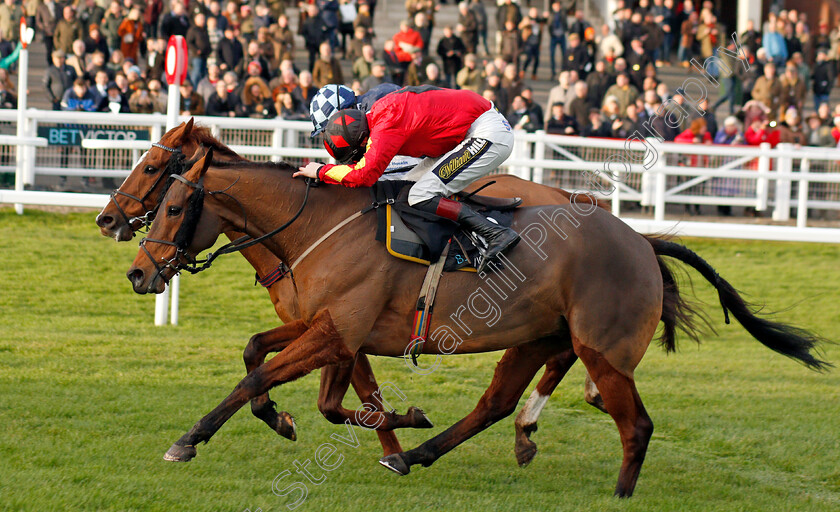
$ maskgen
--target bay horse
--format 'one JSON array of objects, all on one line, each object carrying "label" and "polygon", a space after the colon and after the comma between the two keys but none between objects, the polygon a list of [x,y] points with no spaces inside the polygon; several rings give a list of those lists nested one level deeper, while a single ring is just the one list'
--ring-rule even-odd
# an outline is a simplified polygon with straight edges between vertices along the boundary
[{"label": "bay horse", "polygon": [[[512,226],[524,240],[485,276],[450,273],[439,284],[436,312],[449,323],[438,326],[422,350],[429,354],[473,353],[507,349],[494,374],[493,382],[472,414],[413,450],[383,457],[379,462],[399,474],[407,474],[413,464],[429,465],[463,441],[512,412],[521,393],[550,356],[564,356],[563,374],[578,357],[584,362],[618,428],[624,453],[615,492],[619,497],[632,496],[654,427],[634,384],[633,372],[647,348],[661,319],[666,292],[675,301],[683,301],[673,288],[666,291],[664,274],[650,242],[601,208],[582,209],[570,205],[517,209]],[[289,164],[234,163],[211,166],[212,150],[169,187],[155,220],[127,274],[136,293],[162,293],[166,282],[181,268],[189,268],[202,250],[212,247],[223,230],[235,230],[261,240],[280,260],[291,262],[300,315],[300,336],[274,358],[251,371],[214,410],[201,419],[166,452],[168,460],[189,460],[196,455],[196,444],[207,441],[245,403],[275,386],[327,365],[352,361],[359,351],[369,354],[402,357],[411,328],[416,293],[426,272],[424,268],[392,257],[374,246],[375,217],[361,214],[371,209],[368,191],[326,186],[310,190],[311,183],[292,179]],[[722,305],[762,344],[819,371],[830,366],[810,353],[821,339],[806,331],[755,316],[737,292],[700,257],[680,245],[662,240],[660,248],[696,269],[717,288]]]},{"label": "bay horse", "polygon": [[[149,221],[165,191],[169,174],[182,174],[189,161],[197,157],[203,148],[213,148],[215,161],[247,162],[211,135],[209,128],[195,124],[191,119],[167,132],[141,159],[119,188],[111,194],[111,199],[97,217],[96,222],[104,236],[120,241],[132,240],[136,230]],[[480,179],[466,191],[476,190],[494,181],[497,185],[483,189],[481,193],[492,197],[519,196],[525,206],[556,204],[568,204],[573,197],[582,203],[595,201],[588,195],[573,196],[567,191],[534,183],[509,175],[498,175]],[[519,465],[526,466],[536,454],[536,445],[530,438],[542,408],[564,375],[556,370],[563,362],[550,360],[543,376],[516,421],[515,454]],[[287,333],[293,334],[297,331],[279,328],[254,335],[249,341],[244,354],[246,367],[249,371],[261,363],[260,354],[280,350],[294,339],[285,337]],[[296,429],[292,416],[284,411],[277,413],[267,394],[253,399],[251,406],[252,413],[283,437],[296,439]],[[377,384],[366,355],[358,352],[351,381],[362,402],[381,407],[376,394]],[[266,287],[278,316],[285,325],[297,319],[294,291],[284,279],[276,279]],[[256,270],[258,276],[270,276],[286,270],[283,263],[264,247],[259,245],[242,250],[242,254]],[[319,397],[318,408],[325,416],[342,423],[347,414],[326,389],[322,389]],[[402,451],[396,436],[390,432],[378,432],[385,456]],[[584,397],[587,402],[606,413],[597,389],[587,374]],[[323,383],[335,382],[333,366],[324,368]],[[225,234],[231,241],[242,235],[232,231]],[[418,412],[409,410],[420,425],[423,421]],[[601,207],[608,209],[604,204],[595,202]]]}]

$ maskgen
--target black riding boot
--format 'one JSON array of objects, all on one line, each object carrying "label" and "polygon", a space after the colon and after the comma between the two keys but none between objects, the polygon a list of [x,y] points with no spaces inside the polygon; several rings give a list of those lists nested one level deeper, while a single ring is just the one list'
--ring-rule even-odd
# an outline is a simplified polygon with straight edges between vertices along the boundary
[{"label": "black riding boot", "polygon": [[477,267],[477,272],[481,272],[486,268],[487,263],[506,250],[513,247],[519,242],[520,238],[518,234],[510,228],[499,225],[489,220],[484,216],[476,212],[466,204],[440,197],[428,200],[414,205],[415,208],[431,212],[459,223],[463,229],[474,232],[485,240],[487,247],[482,254],[482,258]]}]

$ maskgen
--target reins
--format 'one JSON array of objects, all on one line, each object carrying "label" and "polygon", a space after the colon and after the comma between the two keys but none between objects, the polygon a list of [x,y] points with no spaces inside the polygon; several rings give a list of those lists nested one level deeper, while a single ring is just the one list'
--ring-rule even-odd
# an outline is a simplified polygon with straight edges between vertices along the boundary
[{"label": "reins", "polygon": [[[317,179],[305,178],[306,187],[304,196],[301,206],[292,218],[270,232],[255,238],[249,235],[245,235],[224,245],[215,251],[208,254],[204,260],[197,260],[188,256],[185,246],[180,246],[173,242],[150,239],[147,241],[175,246],[177,250],[176,256],[183,256],[187,263],[176,263],[172,268],[177,271],[184,270],[192,274],[196,274],[209,268],[215,259],[222,255],[241,251],[260,243],[272,237],[286,229],[300,217],[307,204],[311,187],[316,186]],[[197,183],[191,182],[182,176],[178,175],[172,175],[173,178],[197,190],[203,189],[202,179]],[[211,195],[224,194],[240,204],[237,200],[225,192],[234,184],[223,190],[207,192]],[[244,223],[247,227],[247,216]],[[165,265],[159,272],[167,267]],[[141,245],[146,239],[141,241]],[[167,264],[171,263],[171,259]]]},{"label": "reins", "polygon": [[[153,262],[160,275],[166,268],[171,268],[177,272],[184,270],[190,273],[195,274],[210,268],[215,259],[222,255],[237,252],[260,243],[283,231],[295,222],[303,212],[308,202],[310,188],[319,186],[320,180],[305,177],[306,186],[303,200],[299,208],[292,218],[280,226],[265,234],[255,238],[249,235],[245,235],[224,245],[215,251],[210,253],[202,260],[198,260],[190,256],[187,252],[187,246],[195,235],[194,231],[185,237],[182,244],[171,241],[145,238],[141,240],[140,245],[144,252]],[[365,214],[386,204],[394,204],[393,198],[382,202],[374,201],[368,206],[346,218],[327,232],[307,248],[296,260],[292,265],[280,270],[280,277],[289,274],[293,277],[293,270],[299,265],[302,260],[324,241],[349,223]],[[169,260],[163,260],[165,265],[161,266],[153,259],[150,253],[145,247],[146,241],[176,247],[176,255]],[[192,182],[180,175],[174,175],[170,177],[198,191],[204,192],[203,177],[197,182]],[[234,200],[243,209],[241,203],[232,196],[226,193],[236,182],[222,190],[206,192],[209,195],[223,194]],[[247,216],[245,216],[245,224],[247,227]],[[187,261],[175,261],[180,258]],[[176,237],[181,234],[180,229]]]}]

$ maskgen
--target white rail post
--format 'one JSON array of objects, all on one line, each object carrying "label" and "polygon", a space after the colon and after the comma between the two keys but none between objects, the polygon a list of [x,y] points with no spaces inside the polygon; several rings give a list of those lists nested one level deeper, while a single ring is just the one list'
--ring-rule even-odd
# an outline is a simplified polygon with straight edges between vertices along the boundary
[{"label": "white rail post", "polygon": [[[24,185],[34,185],[35,180],[36,152],[36,146],[27,146],[25,151],[24,168]],[[25,115],[25,129],[28,137],[37,137],[38,119],[32,119],[27,115]]]},{"label": "white rail post", "polygon": [[770,159],[767,153],[771,151],[770,144],[765,142],[760,144],[762,152],[758,159],[758,167],[759,177],[756,182],[756,211],[764,211],[768,208],[769,183],[765,173],[770,173]]},{"label": "white rail post", "polygon": [[[179,290],[179,275],[175,275],[170,281],[170,284],[165,289],[163,293],[156,295],[155,310],[155,325],[159,326],[167,324],[167,315],[169,307],[170,290]],[[166,129],[168,131],[175,127],[178,123],[180,104],[180,86],[177,84],[172,84],[168,86]],[[173,308],[172,321],[173,325],[177,325],[178,311],[179,302],[177,298],[173,298],[172,303]]]},{"label": "white rail post", "polygon": [[797,204],[797,227],[803,228],[807,226],[808,210],[807,202],[808,203],[809,182],[807,180],[807,175],[810,171],[810,160],[807,158],[802,158],[801,161],[800,172],[803,176],[799,181],[798,197]]},{"label": "white rail post", "polygon": [[655,152],[658,156],[652,167],[655,174],[654,217],[654,221],[665,221],[666,204],[667,176],[664,169],[666,164],[665,159],[663,154],[664,148],[663,144],[656,138],[647,138],[648,142],[653,146]]},{"label": "white rail post", "polygon": [[[17,120],[16,133],[18,137],[22,137],[26,136],[26,127],[25,118],[28,96],[28,72],[29,58],[27,46],[29,45],[24,44],[21,49],[19,54],[18,75],[18,91]],[[16,158],[15,191],[23,191],[26,178],[26,158],[27,146],[20,144],[16,146]],[[21,216],[24,212],[23,204],[15,204],[15,212]]]},{"label": "white rail post", "polygon": [[171,294],[171,298],[170,321],[171,325],[178,325],[179,315],[179,298],[180,278],[180,274],[176,274],[170,281]]},{"label": "white rail post", "polygon": [[[277,148],[282,147],[283,141],[283,128],[275,128],[272,133],[272,139],[271,148]],[[273,162],[280,162],[282,157],[275,155],[269,159]]]},{"label": "white rail post", "polygon": [[[545,133],[543,129],[536,132],[540,137],[534,142],[534,158],[538,160],[543,160],[545,157],[545,143],[544,139]],[[532,174],[532,181],[542,184],[544,179],[544,167],[534,167]]]},{"label": "white rail post", "polygon": [[284,134],[285,142],[285,148],[295,148],[300,147],[297,137],[298,137],[298,132],[294,130],[285,130],[285,136]]},{"label": "white rail post", "polygon": [[[790,178],[777,177],[776,182],[776,189],[775,206],[772,217],[774,221],[784,222],[790,220],[790,206],[791,184]],[[776,173],[783,174],[788,174],[792,172],[792,159],[790,156],[782,155],[777,158],[778,169]],[[777,146],[781,151],[790,151],[793,147],[788,143],[784,143]]]}]

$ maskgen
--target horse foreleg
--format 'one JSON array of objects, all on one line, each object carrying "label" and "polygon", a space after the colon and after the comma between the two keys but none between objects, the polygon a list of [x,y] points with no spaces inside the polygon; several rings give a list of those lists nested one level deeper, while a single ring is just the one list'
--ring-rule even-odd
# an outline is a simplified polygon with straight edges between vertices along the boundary
[{"label": "horse foreleg", "polygon": [[325,311],[316,315],[308,329],[285,349],[269,361],[251,371],[217,407],[198,422],[167,451],[163,459],[171,461],[188,461],[196,455],[195,445],[202,441],[207,442],[235,412],[251,399],[282,383],[294,380],[326,365],[351,360],[355,355],[343,342],[334,325],[329,313]]},{"label": "horse foreleg", "polygon": [[515,453],[518,464],[522,467],[528,466],[538,451],[536,445],[530,438],[531,433],[537,431],[537,421],[543,408],[559,383],[564,377],[569,369],[575,362],[577,358],[573,351],[567,350],[551,357],[546,363],[546,370],[542,377],[515,420]]},{"label": "horse foreleg", "polygon": [[[411,406],[405,415],[400,415],[393,412],[381,412],[381,402],[366,404],[363,411],[350,410],[343,407],[342,402],[351,380],[357,360],[353,360],[323,368],[321,374],[322,379],[318,403],[318,408],[327,420],[333,423],[338,424],[349,422],[349,424],[379,431],[389,431],[399,428],[432,428],[432,424],[421,410]],[[376,388],[369,394],[376,396]]]},{"label": "horse foreleg", "polygon": [[[264,363],[267,354],[281,351],[305,332],[307,328],[303,321],[299,320],[255,335],[251,337],[243,353],[243,357],[247,372],[250,373]],[[263,421],[273,430],[283,437],[295,441],[296,437],[296,427],[293,416],[285,411],[277,412],[275,408],[276,404],[270,400],[267,392],[256,397],[251,400],[251,410],[254,415]]]},{"label": "horse foreleg", "polygon": [[561,340],[554,338],[546,338],[508,349],[496,367],[492,382],[473,411],[464,418],[445,431],[415,448],[406,452],[390,455],[379,460],[381,464],[395,472],[402,475],[409,474],[411,465],[420,464],[428,466],[461,443],[514,411],[520,397],[536,373],[549,357],[565,349],[571,351],[570,347]]}]

